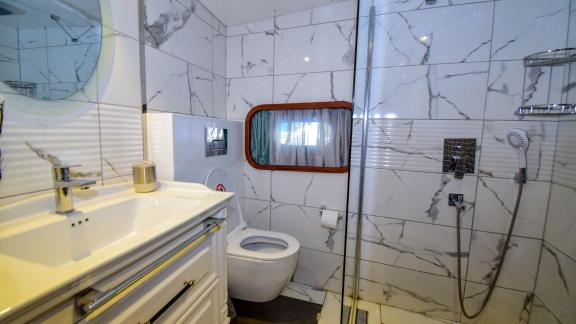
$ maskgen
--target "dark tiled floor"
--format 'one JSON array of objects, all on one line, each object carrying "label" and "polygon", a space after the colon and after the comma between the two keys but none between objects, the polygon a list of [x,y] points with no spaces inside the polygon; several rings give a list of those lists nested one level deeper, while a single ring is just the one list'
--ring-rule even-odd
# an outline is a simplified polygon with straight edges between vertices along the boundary
[{"label": "dark tiled floor", "polygon": [[231,324],[267,324],[271,323],[300,324],[315,324],[317,315],[323,306],[283,296],[279,297],[269,302],[261,303],[248,302],[234,299],[232,300],[237,316],[231,322]]}]

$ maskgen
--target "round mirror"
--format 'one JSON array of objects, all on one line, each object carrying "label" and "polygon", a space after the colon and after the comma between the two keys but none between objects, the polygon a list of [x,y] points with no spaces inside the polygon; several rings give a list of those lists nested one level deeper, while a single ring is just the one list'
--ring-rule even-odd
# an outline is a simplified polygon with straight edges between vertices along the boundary
[{"label": "round mirror", "polygon": [[101,8],[99,0],[0,0],[0,80],[4,82],[17,93],[42,100],[56,100],[66,98],[81,90],[90,78],[97,64],[102,40]]}]

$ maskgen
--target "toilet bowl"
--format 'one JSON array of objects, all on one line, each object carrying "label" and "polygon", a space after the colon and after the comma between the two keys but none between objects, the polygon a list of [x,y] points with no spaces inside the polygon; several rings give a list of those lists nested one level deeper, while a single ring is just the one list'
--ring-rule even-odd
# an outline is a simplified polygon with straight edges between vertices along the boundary
[{"label": "toilet bowl", "polygon": [[[253,302],[265,302],[276,298],[282,291],[295,271],[300,245],[297,239],[284,233],[248,228],[243,219],[238,199],[236,195],[227,212],[228,243],[227,250],[228,272],[228,289],[230,297]],[[216,168],[211,171],[206,179],[206,187],[222,191],[228,190],[236,192],[234,184],[229,175],[222,169]]]}]

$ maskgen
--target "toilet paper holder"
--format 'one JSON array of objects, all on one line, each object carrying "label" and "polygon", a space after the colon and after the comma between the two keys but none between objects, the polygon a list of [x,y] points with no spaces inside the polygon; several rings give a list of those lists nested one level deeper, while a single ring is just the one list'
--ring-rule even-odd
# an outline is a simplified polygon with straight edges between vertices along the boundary
[{"label": "toilet paper holder", "polygon": [[[319,212],[319,216],[321,217],[323,212],[326,210],[328,210],[326,205],[321,205],[320,208]],[[338,221],[343,220],[344,217],[341,215],[340,211],[336,211],[338,212]]]}]

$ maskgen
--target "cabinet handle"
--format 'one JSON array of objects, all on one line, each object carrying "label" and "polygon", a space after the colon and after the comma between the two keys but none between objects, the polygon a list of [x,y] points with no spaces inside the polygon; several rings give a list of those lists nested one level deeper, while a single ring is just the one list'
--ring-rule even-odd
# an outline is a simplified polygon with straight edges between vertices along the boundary
[{"label": "cabinet handle", "polygon": [[188,286],[191,287],[195,286],[196,282],[196,280],[187,280],[183,282],[184,286]]},{"label": "cabinet handle", "polygon": [[185,280],[183,284],[184,284],[184,288],[183,288],[166,304],[155,314],[145,323],[147,324],[151,324],[155,322],[159,318],[175,303],[191,288],[195,286],[197,281],[195,280]]}]

